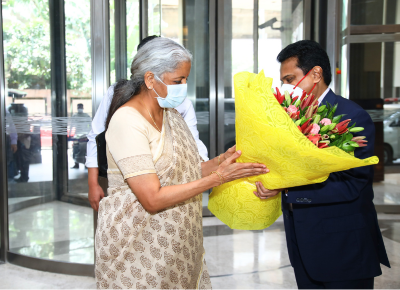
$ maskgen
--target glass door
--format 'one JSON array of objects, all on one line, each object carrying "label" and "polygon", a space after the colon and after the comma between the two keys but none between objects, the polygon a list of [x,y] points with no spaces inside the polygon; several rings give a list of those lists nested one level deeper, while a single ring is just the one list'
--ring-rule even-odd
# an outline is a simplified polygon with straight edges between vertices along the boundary
[{"label": "glass door", "polygon": [[374,188],[375,195],[374,202],[378,212],[400,212],[400,197],[398,189],[400,182],[400,48],[400,1],[368,1],[354,0],[348,1],[342,0],[342,17],[341,26],[342,42],[341,57],[342,61],[341,88],[341,94],[362,106],[370,115],[375,125],[376,134],[375,145],[375,153],[380,159],[379,164],[375,165]]},{"label": "glass door", "polygon": [[225,1],[223,7],[221,4],[219,15],[223,14],[224,19],[218,24],[223,26],[223,39],[217,44],[223,60],[218,71],[223,75],[223,89],[219,88],[223,94],[223,98],[218,97],[218,154],[222,153],[235,144],[235,93],[233,87],[233,77],[237,72],[245,71],[257,73],[264,69],[265,76],[273,78],[273,86],[280,86],[279,68],[280,64],[275,60],[278,54],[284,47],[293,42],[303,39],[304,23],[303,19],[304,1],[283,0],[277,1],[258,0],[248,1],[232,0],[234,1]]},{"label": "glass door", "polygon": [[5,106],[4,119],[6,126],[6,158],[8,193],[8,211],[9,253],[47,260],[84,264],[94,264],[93,213],[87,199],[87,170],[84,165],[87,139],[86,134],[90,131],[91,115],[91,77],[90,0],[40,1],[2,1],[4,62],[5,80]]}]

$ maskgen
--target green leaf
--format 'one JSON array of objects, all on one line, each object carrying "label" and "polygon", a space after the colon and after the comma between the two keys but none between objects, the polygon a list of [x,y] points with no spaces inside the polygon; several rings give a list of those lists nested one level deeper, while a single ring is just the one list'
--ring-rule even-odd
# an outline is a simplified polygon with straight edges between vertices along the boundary
[{"label": "green leaf", "polygon": [[319,107],[317,112],[320,113],[321,113],[326,109],[326,105],[323,105]]},{"label": "green leaf", "polygon": [[332,120],[333,123],[339,123],[341,119],[345,114],[343,114],[335,116]]},{"label": "green leaf", "polygon": [[344,142],[349,142],[353,137],[353,135],[349,133],[343,134],[344,136]]}]

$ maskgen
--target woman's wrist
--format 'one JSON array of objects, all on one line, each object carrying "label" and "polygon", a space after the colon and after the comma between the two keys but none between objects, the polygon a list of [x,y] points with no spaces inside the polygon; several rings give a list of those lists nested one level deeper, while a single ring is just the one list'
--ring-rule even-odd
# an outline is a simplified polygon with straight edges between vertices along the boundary
[{"label": "woman's wrist", "polygon": [[216,187],[222,184],[222,182],[220,176],[217,174],[212,172],[208,177],[211,181],[212,182],[211,187]]}]

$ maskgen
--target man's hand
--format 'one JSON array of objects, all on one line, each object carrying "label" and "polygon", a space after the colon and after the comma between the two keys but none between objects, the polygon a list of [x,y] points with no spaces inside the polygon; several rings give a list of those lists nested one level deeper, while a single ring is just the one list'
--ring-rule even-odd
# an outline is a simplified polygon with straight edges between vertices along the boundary
[{"label": "man's hand", "polygon": [[104,193],[103,190],[97,182],[97,185],[89,185],[89,201],[91,205],[92,208],[96,211],[98,211],[99,205],[100,200],[104,197]]},{"label": "man's hand", "polygon": [[18,149],[17,148],[17,144],[11,144],[11,149],[13,152],[14,154]]},{"label": "man's hand", "polygon": [[98,182],[98,178],[99,172],[98,168],[88,168],[88,176],[89,194],[88,198],[92,208],[97,212],[99,208],[99,204],[100,200],[104,197],[104,192]]},{"label": "man's hand", "polygon": [[270,197],[272,197],[276,195],[280,192],[284,190],[283,189],[279,189],[271,190],[267,189],[263,186],[261,182],[256,182],[257,191],[253,192],[255,195],[261,199],[266,199]]}]

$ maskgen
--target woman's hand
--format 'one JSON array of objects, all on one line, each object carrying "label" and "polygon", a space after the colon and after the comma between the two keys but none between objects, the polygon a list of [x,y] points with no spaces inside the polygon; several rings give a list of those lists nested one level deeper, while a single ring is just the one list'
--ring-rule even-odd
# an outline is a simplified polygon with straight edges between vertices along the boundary
[{"label": "woman's hand", "polygon": [[253,192],[255,195],[261,199],[266,199],[270,197],[272,197],[276,195],[280,192],[284,190],[285,189],[280,189],[270,190],[265,188],[261,182],[256,182],[257,191]]},{"label": "woman's hand", "polygon": [[[239,150],[235,152],[228,158],[219,166],[217,171],[221,174],[225,181],[225,182],[229,182],[238,179],[246,177],[268,173],[269,169],[265,165],[257,163],[236,163],[236,159],[240,157],[241,151]],[[236,146],[230,148],[227,152],[233,148]]]},{"label": "woman's hand", "polygon": [[233,155],[236,151],[236,145],[233,146],[227,150],[224,154],[221,155],[221,160],[220,160],[222,164],[226,159],[227,159]]}]

